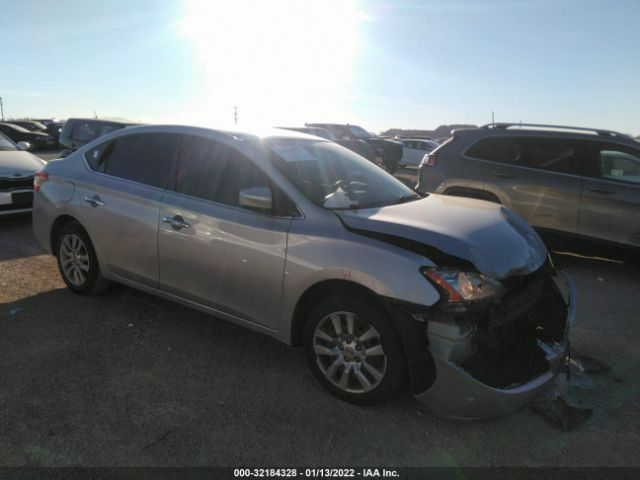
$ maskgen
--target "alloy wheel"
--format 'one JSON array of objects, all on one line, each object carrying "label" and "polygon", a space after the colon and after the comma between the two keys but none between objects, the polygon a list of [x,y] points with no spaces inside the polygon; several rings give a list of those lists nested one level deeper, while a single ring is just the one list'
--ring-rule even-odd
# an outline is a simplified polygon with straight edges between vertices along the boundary
[{"label": "alloy wheel", "polygon": [[64,275],[69,282],[76,286],[82,286],[87,280],[90,269],[90,261],[87,249],[82,239],[77,235],[72,232],[64,236],[60,244],[60,262]]},{"label": "alloy wheel", "polygon": [[315,330],[313,340],[313,349],[316,356],[317,365],[326,378],[342,391],[350,393],[365,393],[374,389],[383,381],[387,368],[387,358],[382,345],[381,336],[375,328],[352,312],[338,311],[325,316],[318,324]]}]

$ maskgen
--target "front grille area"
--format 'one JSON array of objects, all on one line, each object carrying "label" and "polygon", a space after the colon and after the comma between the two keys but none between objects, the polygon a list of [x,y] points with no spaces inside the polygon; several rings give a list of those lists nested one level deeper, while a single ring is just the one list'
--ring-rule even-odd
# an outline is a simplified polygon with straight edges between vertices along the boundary
[{"label": "front grille area", "polygon": [[28,177],[15,178],[9,177],[0,177],[0,191],[9,191],[28,188],[33,188],[33,183],[34,179],[33,175]]},{"label": "front grille area", "polygon": [[500,388],[511,387],[522,384],[540,375],[549,369],[544,353],[538,346],[537,342],[541,341],[549,345],[563,344],[568,311],[563,299],[547,269],[543,267],[537,272],[507,283],[507,294],[501,299],[500,304],[491,309],[478,324],[478,330],[475,337],[475,352],[466,360],[460,366],[477,379],[488,385]]}]

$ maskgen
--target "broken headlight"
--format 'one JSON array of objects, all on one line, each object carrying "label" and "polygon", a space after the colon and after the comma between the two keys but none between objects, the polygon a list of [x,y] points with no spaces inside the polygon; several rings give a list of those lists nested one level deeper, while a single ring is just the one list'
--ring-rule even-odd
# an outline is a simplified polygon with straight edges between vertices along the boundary
[{"label": "broken headlight", "polygon": [[467,272],[456,269],[425,269],[421,270],[424,276],[437,286],[441,292],[446,295],[446,302],[460,305],[469,302],[489,301],[500,297],[504,294],[505,290],[502,284],[498,281],[487,277],[477,272]]}]

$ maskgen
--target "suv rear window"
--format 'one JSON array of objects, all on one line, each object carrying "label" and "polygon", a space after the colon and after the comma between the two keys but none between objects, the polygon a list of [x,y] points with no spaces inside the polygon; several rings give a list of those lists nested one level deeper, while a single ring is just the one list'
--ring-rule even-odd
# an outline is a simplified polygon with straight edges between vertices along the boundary
[{"label": "suv rear window", "polygon": [[480,141],[467,150],[466,155],[475,158],[514,165],[564,173],[574,173],[578,166],[577,158],[580,150],[578,142],[570,139],[552,138],[520,137],[490,137]]}]

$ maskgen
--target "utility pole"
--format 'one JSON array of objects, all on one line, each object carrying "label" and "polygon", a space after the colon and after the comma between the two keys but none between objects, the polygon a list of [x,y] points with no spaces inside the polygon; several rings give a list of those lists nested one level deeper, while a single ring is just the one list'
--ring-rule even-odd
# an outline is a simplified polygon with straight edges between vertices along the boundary
[{"label": "utility pole", "polygon": [[0,97],[0,115],[2,119],[3,123],[4,121],[4,115],[3,108],[2,97]]},{"label": "utility pole", "polygon": [[236,106],[234,106],[234,121],[237,126],[238,120],[238,107]]},{"label": "utility pole", "polygon": [[494,112],[492,109],[492,125],[495,126],[495,123]]}]

